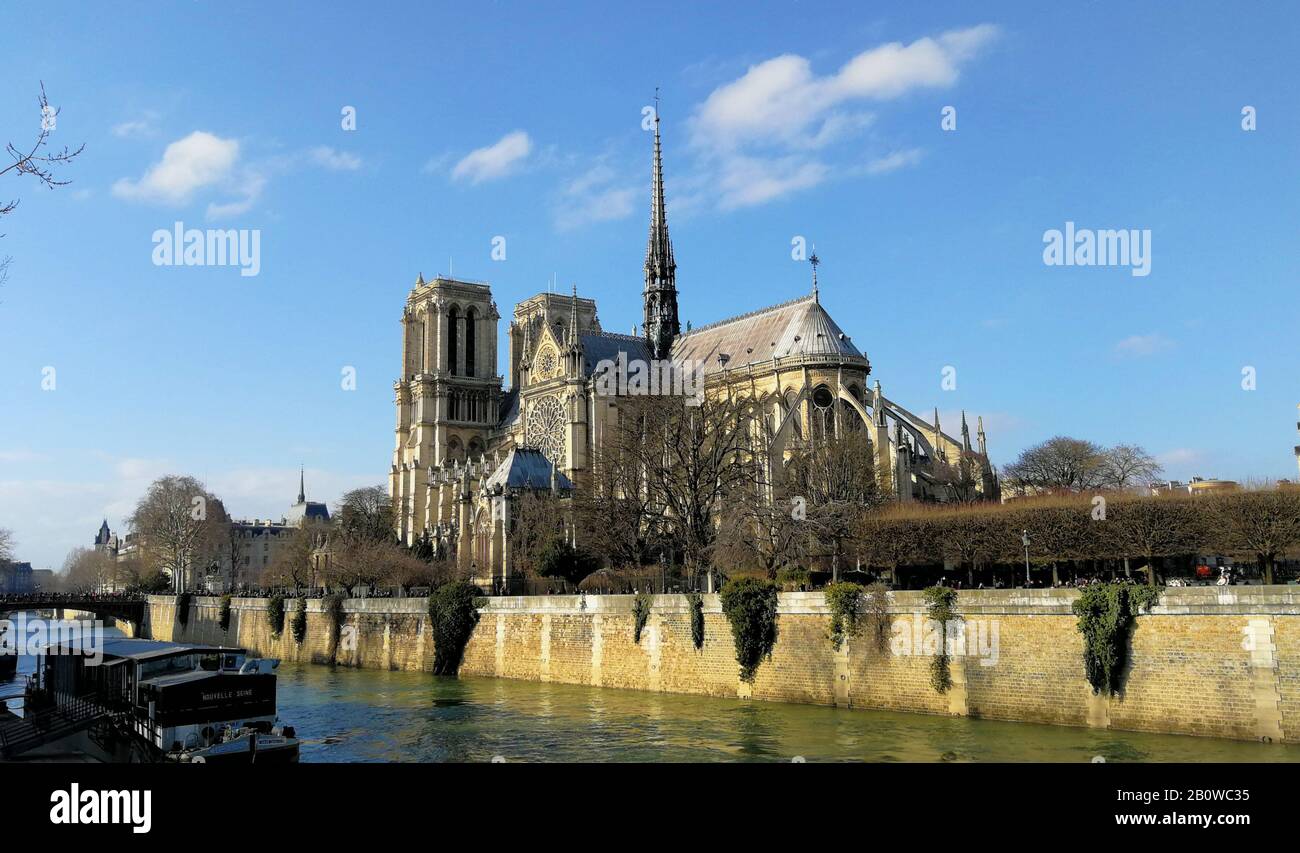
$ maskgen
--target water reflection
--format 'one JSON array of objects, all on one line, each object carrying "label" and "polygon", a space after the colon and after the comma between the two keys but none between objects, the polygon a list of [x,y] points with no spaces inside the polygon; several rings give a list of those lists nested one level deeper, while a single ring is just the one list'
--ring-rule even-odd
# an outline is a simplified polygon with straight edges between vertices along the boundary
[{"label": "water reflection", "polygon": [[1085,763],[1100,755],[1105,761],[1300,761],[1300,746],[1282,746],[1199,738],[1106,731],[946,717],[781,704],[485,678],[444,679],[426,674],[283,664],[280,669],[280,716],[297,727],[304,740],[301,760],[331,762],[489,762],[497,755],[510,762],[703,761],[792,761],[799,755],[808,761],[936,762],[1043,761]]}]

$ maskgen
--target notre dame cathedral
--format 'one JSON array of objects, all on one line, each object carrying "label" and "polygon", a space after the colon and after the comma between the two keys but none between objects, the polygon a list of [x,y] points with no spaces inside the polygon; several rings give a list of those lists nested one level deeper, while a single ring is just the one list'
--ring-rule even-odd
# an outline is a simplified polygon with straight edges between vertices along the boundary
[{"label": "notre dame cathedral", "polygon": [[[982,419],[978,422],[975,446],[963,413],[959,439],[942,431],[937,410],[929,423],[884,396],[879,379],[869,386],[870,362],[819,303],[814,255],[811,293],[684,332],[678,318],[675,258],[667,226],[659,122],[655,119],[649,236],[644,266],[644,315],[639,336],[602,330],[593,299],[542,292],[516,305],[509,326],[509,386],[498,372],[498,312],[488,284],[445,278],[417,279],[404,308],[402,374],[395,384],[397,415],[390,485],[401,540],[410,545],[427,535],[439,553],[473,566],[476,579],[487,584],[511,576],[510,531],[512,499],[524,490],[550,490],[561,494],[583,487],[617,413],[617,397],[599,393],[596,366],[615,361],[650,363],[654,360],[700,365],[705,394],[728,388],[750,397],[771,415],[781,447],[856,417],[867,427],[876,474],[884,491],[901,501],[997,500],[998,478],[988,459]],[[951,471],[966,472],[956,485]]]}]

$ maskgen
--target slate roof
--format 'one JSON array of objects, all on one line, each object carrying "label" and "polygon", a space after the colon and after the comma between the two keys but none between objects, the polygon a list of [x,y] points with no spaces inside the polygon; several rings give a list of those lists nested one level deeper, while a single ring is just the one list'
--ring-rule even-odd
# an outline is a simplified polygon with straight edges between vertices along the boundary
[{"label": "slate roof", "polygon": [[[526,488],[542,490],[550,490],[553,464],[539,449],[524,447],[513,447],[485,483],[490,492],[496,485],[508,489],[517,489]],[[573,483],[561,472],[556,472],[557,487],[562,490],[573,490]]]},{"label": "slate roof", "polygon": [[603,360],[617,361],[619,352],[625,353],[627,361],[640,360],[648,362],[652,358],[645,338],[606,332],[589,332],[580,335],[584,356],[584,377],[591,377],[598,363]]},{"label": "slate roof", "polygon": [[503,392],[500,405],[501,417],[498,425],[498,429],[506,429],[513,425],[519,416],[519,388],[512,388]]},{"label": "slate roof", "polygon": [[793,300],[698,328],[679,336],[673,345],[672,358],[676,361],[703,362],[706,375],[718,372],[723,368],[717,357],[721,354],[730,356],[726,366],[730,370],[762,362],[770,362],[773,357],[824,357],[829,361],[857,360],[865,364],[867,359],[811,294]]}]

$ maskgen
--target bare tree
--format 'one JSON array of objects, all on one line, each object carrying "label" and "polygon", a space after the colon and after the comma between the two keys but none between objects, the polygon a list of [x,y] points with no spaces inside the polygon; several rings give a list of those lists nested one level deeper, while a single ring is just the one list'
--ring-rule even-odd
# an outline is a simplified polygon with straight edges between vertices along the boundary
[{"label": "bare tree", "polygon": [[525,490],[514,496],[511,508],[510,550],[512,571],[526,577],[538,576],[543,554],[555,541],[564,539],[567,516],[562,500],[548,492]]},{"label": "bare tree", "polygon": [[571,506],[579,546],[607,557],[614,566],[640,566],[651,560],[653,548],[661,542],[662,514],[654,503],[637,460],[640,453],[635,449],[641,438],[640,429],[621,413],[619,419],[607,428],[606,439],[593,462],[589,483],[572,495]]},{"label": "bare tree", "polygon": [[806,523],[796,519],[795,504],[785,499],[774,501],[757,490],[746,489],[737,491],[722,512],[711,560],[714,566],[728,573],[760,573],[771,578],[780,570],[797,562],[806,554],[809,538]]},{"label": "bare tree", "polygon": [[[17,175],[31,174],[43,185],[51,189],[71,183],[57,178],[55,172],[57,167],[69,163],[84,150],[84,144],[73,151],[66,147],[59,151],[48,150],[47,145],[50,133],[55,129],[57,116],[60,111],[50,106],[42,81],[38,103],[40,118],[39,131],[33,144],[21,148],[11,141],[6,144],[6,152],[13,161],[0,169],[0,177],[12,171]],[[0,217],[10,214],[18,207],[19,199],[12,199],[6,202],[0,202]],[[11,257],[0,258],[0,286],[6,281]]]},{"label": "bare tree", "polygon": [[129,521],[151,562],[171,576],[176,593],[189,591],[196,572],[205,570],[219,558],[220,535],[229,523],[218,499],[193,477],[170,475],[156,480],[138,504]]},{"label": "bare tree", "polygon": [[1110,489],[1124,490],[1137,486],[1149,484],[1161,474],[1162,468],[1156,460],[1141,447],[1134,445],[1117,445],[1104,451],[1102,483]]},{"label": "bare tree", "polygon": [[276,551],[271,563],[259,577],[243,577],[244,581],[298,588],[310,585],[313,580],[313,572],[318,549],[324,549],[329,539],[327,526],[323,521],[307,519],[302,526],[292,531],[287,540]]},{"label": "bare tree", "polygon": [[785,489],[788,494],[804,499],[803,510],[803,529],[811,550],[830,551],[833,579],[838,581],[840,562],[846,545],[854,540],[861,511],[881,505],[885,501],[876,481],[869,440],[864,430],[846,430],[837,435],[828,435],[814,444],[795,450],[785,467]]},{"label": "bare tree", "polygon": [[97,592],[106,588],[115,588],[119,580],[116,561],[112,557],[101,550],[89,548],[75,548],[66,557],[61,572],[61,582],[64,590],[70,592]]},{"label": "bare tree", "polygon": [[1101,487],[1105,481],[1107,459],[1103,448],[1091,442],[1062,436],[1057,436],[1025,450],[1017,459],[1003,469],[1003,481],[1015,488],[1031,494],[1080,490]]},{"label": "bare tree", "polygon": [[371,486],[352,490],[344,494],[335,510],[333,518],[334,533],[342,544],[365,542],[396,541],[394,508],[386,488],[382,486]]},{"label": "bare tree", "polygon": [[621,449],[642,474],[650,501],[665,517],[661,532],[668,545],[682,552],[688,578],[707,568],[726,500],[752,484],[754,458],[751,446],[752,408],[748,402],[727,397],[708,397],[694,406],[687,398],[671,396],[629,398],[620,404],[620,418],[628,418],[626,429],[642,437],[641,441]]},{"label": "bare tree", "polygon": [[0,562],[4,562],[12,559],[13,555],[13,533],[8,529],[4,528],[0,528]]}]

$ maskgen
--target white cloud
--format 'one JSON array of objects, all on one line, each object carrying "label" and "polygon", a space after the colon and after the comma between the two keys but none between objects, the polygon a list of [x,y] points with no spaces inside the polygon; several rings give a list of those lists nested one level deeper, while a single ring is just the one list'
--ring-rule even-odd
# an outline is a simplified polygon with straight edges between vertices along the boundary
[{"label": "white cloud", "polygon": [[1144,335],[1132,335],[1115,344],[1114,351],[1116,355],[1124,357],[1141,357],[1148,356],[1173,348],[1173,342],[1158,332]]},{"label": "white cloud", "polygon": [[241,177],[237,188],[240,198],[232,201],[220,203],[214,202],[209,204],[206,211],[206,218],[211,219],[221,219],[241,215],[249,211],[260,198],[267,182],[267,177],[258,170],[247,170]]},{"label": "white cloud", "polygon": [[830,126],[847,120],[841,108],[853,101],[894,99],[916,89],[949,87],[959,79],[959,65],[969,60],[998,33],[996,26],[985,23],[972,28],[947,32],[936,38],[925,37],[906,45],[896,42],[875,47],[853,57],[834,74],[817,77],[807,58],[789,53],[754,65],[740,78],[714,90],[696,113],[693,125],[694,142],[711,148],[728,149],[748,143],[780,142],[799,145],[818,138]]},{"label": "white cloud", "polygon": [[110,132],[115,136],[121,138],[140,138],[153,136],[156,132],[156,123],[159,117],[158,113],[151,111],[147,111],[139,118],[125,121],[113,126]]},{"label": "white cloud", "polygon": [[867,173],[873,175],[885,174],[920,162],[922,155],[921,149],[909,149],[894,152],[888,155],[870,161],[865,169]]},{"label": "white cloud", "polygon": [[467,180],[473,184],[501,178],[513,172],[531,152],[533,143],[525,131],[515,131],[507,134],[494,144],[474,150],[459,161],[452,170],[451,177],[455,180]]},{"label": "white cloud", "polygon": [[625,218],[634,212],[636,200],[643,190],[633,182],[620,180],[614,170],[604,163],[597,163],[580,176],[572,180],[563,190],[555,211],[555,225],[560,230],[570,230],[588,224]]},{"label": "white cloud", "polygon": [[1162,479],[1188,481],[1195,476],[1203,476],[1212,477],[1219,473],[1215,468],[1219,468],[1218,455],[1201,448],[1180,447],[1157,453],[1155,457],[1163,470]]},{"label": "white cloud", "polygon": [[354,171],[360,168],[362,162],[359,156],[346,152],[340,152],[328,146],[318,146],[309,152],[310,161],[324,168],[335,171]]},{"label": "white cloud", "polygon": [[435,174],[444,171],[452,158],[451,153],[445,153],[431,157],[422,165],[421,172],[427,174]]},{"label": "white cloud", "polygon": [[864,104],[889,101],[918,90],[948,88],[958,81],[962,65],[974,58],[999,32],[992,24],[984,24],[906,43],[896,42],[880,45],[855,55],[833,72],[818,76],[808,58],[788,53],[752,65],[739,77],[714,89],[694,112],[689,123],[690,144],[700,157],[702,171],[714,189],[715,205],[725,210],[760,204],[817,186],[837,173],[846,176],[881,175],[920,162],[920,149],[897,149],[869,160],[841,163],[827,151],[877,121],[875,114],[864,110]]},{"label": "white cloud", "polygon": [[113,194],[126,199],[173,205],[185,204],[199,190],[215,186],[229,179],[239,157],[240,145],[235,139],[223,139],[205,131],[197,131],[168,145],[161,160],[149,168],[139,180],[120,179],[113,185]]},{"label": "white cloud", "polygon": [[826,179],[831,169],[823,163],[792,157],[762,158],[737,155],[730,157],[722,164],[718,178],[720,191],[719,206],[724,209],[734,209],[756,205],[778,198],[791,192],[816,186]]}]

